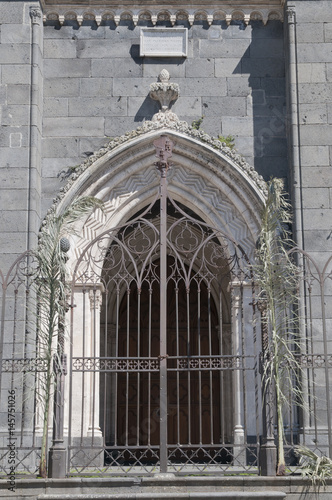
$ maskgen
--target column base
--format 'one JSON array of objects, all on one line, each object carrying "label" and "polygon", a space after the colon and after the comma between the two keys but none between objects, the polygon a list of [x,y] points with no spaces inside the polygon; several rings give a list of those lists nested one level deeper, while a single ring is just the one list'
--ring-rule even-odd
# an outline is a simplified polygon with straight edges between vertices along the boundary
[{"label": "column base", "polygon": [[49,451],[49,455],[48,478],[66,478],[66,458],[67,452],[66,448],[62,448],[51,447]]},{"label": "column base", "polygon": [[274,442],[269,442],[262,445],[260,449],[260,475],[265,476],[276,476],[277,456],[276,446],[275,446]]}]

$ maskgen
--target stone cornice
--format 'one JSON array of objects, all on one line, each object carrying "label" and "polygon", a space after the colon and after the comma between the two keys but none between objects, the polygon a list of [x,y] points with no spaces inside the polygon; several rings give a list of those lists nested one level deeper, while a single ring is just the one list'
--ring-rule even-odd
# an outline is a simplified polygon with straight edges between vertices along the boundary
[{"label": "stone cornice", "polygon": [[242,21],[247,24],[252,20],[260,20],[265,23],[269,20],[283,20],[283,6],[284,0],[257,0],[244,2],[243,0],[222,1],[192,0],[190,2],[145,0],[144,2],[135,2],[127,0],[119,2],[112,0],[80,0],[76,1],[64,0],[41,0],[44,16],[44,21],[58,21],[61,25],[66,21],[75,21],[80,25],[86,22],[94,22],[98,25],[112,21],[117,25],[122,21],[131,22],[135,25],[148,22],[154,25],[159,21],[169,21],[172,25],[187,22],[191,25],[195,22],[206,21],[210,26],[213,22],[226,21],[227,25],[234,21]]}]

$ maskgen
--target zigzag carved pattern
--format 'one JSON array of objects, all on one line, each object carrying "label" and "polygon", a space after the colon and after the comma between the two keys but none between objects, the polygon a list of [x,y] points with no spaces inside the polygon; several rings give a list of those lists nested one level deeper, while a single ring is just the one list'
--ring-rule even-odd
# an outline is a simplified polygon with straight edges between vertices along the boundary
[{"label": "zigzag carved pattern", "polygon": [[[242,216],[230,202],[223,198],[219,190],[200,176],[188,170],[182,166],[178,166],[173,173],[171,181],[175,181],[178,185],[184,185],[191,188],[195,192],[200,194],[217,212],[221,214],[227,225],[233,237],[243,248],[249,257],[252,253],[253,243],[246,224]],[[75,247],[75,254],[77,259],[82,253],[83,249],[107,227],[106,222],[119,207],[132,195],[147,186],[152,186],[156,179],[156,172],[148,169],[135,174],[109,192],[109,201],[105,202],[104,213],[100,210],[95,211],[84,226],[82,236],[78,241]]]},{"label": "zigzag carved pattern", "polygon": [[77,242],[75,248],[75,255],[77,259],[81,254],[86,245],[94,239],[105,229],[107,221],[118,208],[133,194],[146,186],[152,185],[156,178],[156,172],[152,169],[148,170],[142,171],[126,179],[124,183],[111,190],[109,194],[109,200],[104,203],[104,213],[99,209],[94,212],[86,222],[83,228],[82,235]]},{"label": "zigzag carved pattern", "polygon": [[220,191],[211,184],[206,182],[203,178],[182,167],[181,169],[177,169],[173,177],[179,184],[183,184],[192,188],[196,193],[200,193],[204,198],[212,206],[222,215],[231,232],[233,237],[244,249],[247,255],[251,255],[253,247],[253,242],[249,235],[247,226],[241,215],[232,204],[222,197]]}]

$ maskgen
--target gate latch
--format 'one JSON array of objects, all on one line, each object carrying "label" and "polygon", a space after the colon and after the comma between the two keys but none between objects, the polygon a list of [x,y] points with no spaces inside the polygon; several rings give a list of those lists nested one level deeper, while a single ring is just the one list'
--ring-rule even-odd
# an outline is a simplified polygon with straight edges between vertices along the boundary
[{"label": "gate latch", "polygon": [[158,358],[160,360],[166,359],[170,356],[167,354],[165,355],[159,355]]}]

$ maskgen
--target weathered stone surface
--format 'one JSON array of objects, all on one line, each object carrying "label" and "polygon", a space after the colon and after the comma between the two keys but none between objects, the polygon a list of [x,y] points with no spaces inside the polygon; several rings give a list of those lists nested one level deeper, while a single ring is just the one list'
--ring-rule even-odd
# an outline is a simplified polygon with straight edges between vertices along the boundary
[{"label": "weathered stone surface", "polygon": [[0,232],[8,231],[8,228],[12,228],[9,230],[14,233],[19,232],[25,232],[27,228],[26,224],[27,220],[27,214],[25,210],[4,211],[3,209],[0,216]]},{"label": "weathered stone surface", "polygon": [[301,148],[301,164],[303,167],[310,166],[308,167],[315,166],[328,166],[330,161],[329,156],[329,146],[307,146],[303,145]]},{"label": "weathered stone surface", "polygon": [[328,62],[332,62],[332,43],[324,43],[326,44],[318,43],[302,43],[304,44],[299,44],[298,49],[298,63],[315,63],[319,62],[323,63]]},{"label": "weathered stone surface", "polygon": [[298,72],[298,83],[323,83],[327,81],[326,68],[325,63],[302,63],[297,66]]},{"label": "weathered stone surface", "polygon": [[236,58],[249,57],[249,53],[250,39],[240,39],[235,42],[231,39],[225,39],[223,40],[201,40],[200,47],[200,57],[207,58],[211,57],[222,58]]},{"label": "weathered stone surface", "polygon": [[22,44],[8,43],[6,44],[0,44],[0,64],[28,64],[30,61],[30,44]]},{"label": "weathered stone surface", "polygon": [[[42,167],[41,171],[42,173],[42,177],[46,179],[47,178],[56,177],[62,179],[71,167],[75,167],[77,164],[77,158],[59,157],[54,158],[44,158],[42,162]],[[63,175],[60,175],[62,171]]]},{"label": "weathered stone surface", "polygon": [[[297,38],[297,42],[300,43],[324,42],[324,28],[324,24],[320,22],[308,22],[304,23],[298,23],[296,32]],[[330,40],[325,40],[326,42]]]},{"label": "weathered stone surface", "polygon": [[[128,110],[127,115],[130,116],[135,117],[135,122],[137,118],[140,122],[143,118],[148,120],[152,118],[153,115],[159,111],[159,106],[157,102],[153,100],[149,97],[128,97]],[[134,128],[133,126],[130,128]]]},{"label": "weathered stone surface", "polygon": [[327,104],[322,104],[318,103],[314,104],[302,104],[300,107],[300,113],[299,117],[300,119],[300,123],[305,124],[327,124],[328,120]]},{"label": "weathered stone surface", "polygon": [[329,125],[305,125],[301,127],[301,137],[305,144],[310,145],[319,145],[323,146],[332,144],[332,139],[331,130]]},{"label": "weathered stone surface", "polygon": [[324,41],[327,42],[332,42],[332,22],[328,23],[325,23],[322,25],[324,30]]},{"label": "weathered stone surface", "polygon": [[[131,57],[132,47],[135,41],[131,40],[127,40],[123,39],[119,41],[113,41],[108,39],[104,40],[98,39],[92,39],[88,40],[81,40],[77,41],[77,58],[84,58],[103,59],[104,61],[108,59],[127,58]],[[137,45],[139,42],[139,38],[137,38],[136,43]]]},{"label": "weathered stone surface", "polygon": [[[251,81],[254,79],[240,78],[234,78],[230,77],[228,78],[227,79],[227,95],[231,97],[244,97],[248,96],[251,92],[251,87],[254,82]],[[258,87],[259,83],[258,78],[256,82],[256,83]]]},{"label": "weathered stone surface", "polygon": [[[113,85],[113,78],[81,78],[80,83],[80,95],[90,97],[106,97],[114,95],[132,95],[129,93],[127,94],[124,89],[122,91],[120,86],[120,89],[118,93],[115,90],[115,81]],[[128,85],[128,88],[136,88],[138,92],[143,92],[144,84],[142,84],[140,79],[137,79],[136,84],[132,84],[134,78],[120,80],[124,86],[128,79],[131,85]]]},{"label": "weathered stone surface", "polygon": [[303,212],[304,220],[304,226],[308,228],[312,228],[313,227],[317,229],[326,230],[331,230],[331,213],[329,209],[314,209],[304,208]]},{"label": "weathered stone surface", "polygon": [[86,117],[105,116],[125,116],[127,113],[127,97],[120,97],[98,98],[86,97],[69,99],[69,116],[77,117],[82,116]]},{"label": "weathered stone surface", "polygon": [[30,108],[28,105],[22,106],[24,105],[8,105],[2,107],[2,115],[1,122],[3,126],[28,126],[30,119]]},{"label": "weathered stone surface", "polygon": [[202,115],[202,103],[200,97],[184,97],[184,98],[176,102],[172,108],[173,111],[180,117],[186,115],[186,116],[199,117]]},{"label": "weathered stone surface", "polygon": [[16,127],[2,127],[0,130],[0,147],[4,147],[16,148],[26,147],[28,145],[29,133],[28,127],[20,126],[21,127],[14,126]]},{"label": "weathered stone surface", "polygon": [[328,82],[332,82],[332,63],[326,63],[326,77]]},{"label": "weathered stone surface", "polygon": [[226,116],[222,118],[222,135],[226,135],[230,134],[234,136],[244,136],[253,137],[253,122],[251,117]]},{"label": "weathered stone surface", "polygon": [[[147,96],[149,92],[149,85],[157,78],[114,78],[113,80],[109,79],[94,79],[97,81],[96,85],[98,89],[98,82],[105,80],[109,82],[113,82],[113,96],[125,96],[134,97]],[[87,81],[87,85],[90,83]]]},{"label": "weathered stone surface", "polygon": [[30,81],[30,73],[31,69],[28,64],[23,65],[21,64],[6,64],[8,65],[3,65],[1,73],[2,73],[1,78],[3,84],[25,84]]},{"label": "weathered stone surface", "polygon": [[44,56],[46,59],[71,58],[76,58],[76,54],[77,42],[75,39],[69,38],[71,39],[48,39],[44,40]]},{"label": "weathered stone surface", "polygon": [[[30,44],[31,30],[31,26],[22,24],[1,24],[1,43],[7,44],[16,43],[14,44],[26,43]],[[1,19],[2,23],[4,21]]]},{"label": "weathered stone surface", "polygon": [[179,84],[181,96],[191,96],[195,97],[200,96],[204,97],[207,96],[226,96],[227,92],[226,79],[207,78],[199,77],[198,78],[182,79],[173,78],[172,81]]},{"label": "weathered stone surface", "polygon": [[314,188],[331,186],[332,180],[332,170],[328,167],[303,167],[302,172],[303,187]]},{"label": "weathered stone surface", "polygon": [[[243,58],[241,62],[241,69],[242,73],[246,73],[253,77],[266,77],[281,78],[285,76],[285,63],[283,58],[271,57],[271,53],[270,57],[260,58]],[[238,71],[237,66],[234,72]]]},{"label": "weathered stone surface", "polygon": [[216,116],[220,117],[225,116],[245,116],[247,113],[247,102],[245,97],[240,98],[232,97],[205,97],[202,99],[203,111],[206,116]]},{"label": "weathered stone surface", "polygon": [[68,138],[55,138],[43,138],[42,143],[42,154],[44,158],[51,157],[78,157],[78,139],[74,137]]},{"label": "weathered stone surface", "polygon": [[[138,111],[135,116],[119,117],[115,120],[112,118],[105,118],[105,136],[111,138],[116,137],[136,128],[138,126],[143,122],[144,118],[144,110],[140,116],[139,111]],[[135,111],[133,109],[133,114]]]},{"label": "weathered stone surface", "polygon": [[215,68],[215,78],[222,78],[231,76],[235,76],[239,77],[242,76],[242,72],[245,73],[247,72],[242,69],[243,68],[244,58],[242,61],[237,58],[219,58],[214,58]]},{"label": "weathered stone surface", "polygon": [[46,59],[44,62],[44,78],[75,77],[84,77],[91,76],[91,60],[68,59],[64,58],[62,59]]},{"label": "weathered stone surface", "polygon": [[12,104],[20,105],[21,104],[26,104],[29,102],[30,92],[30,85],[26,84],[9,84],[5,87],[7,87],[7,102],[9,105]]},{"label": "weathered stone surface", "polygon": [[104,135],[104,118],[100,117],[93,117],[86,116],[82,117],[44,118],[44,128],[43,132],[45,137],[64,137],[87,136],[97,136]]},{"label": "weathered stone surface", "polygon": [[24,5],[23,2],[14,2],[14,3],[9,0],[5,0],[0,3],[0,18],[2,24],[15,24],[23,22],[23,9]]},{"label": "weathered stone surface", "polygon": [[44,97],[68,97],[79,96],[80,88],[80,82],[79,78],[72,78],[67,77],[63,78],[55,78],[45,79],[44,84]]},{"label": "weathered stone surface", "polygon": [[[20,190],[22,189],[26,189],[28,185],[28,172],[26,168],[22,167],[20,168],[13,165],[8,168],[0,168],[0,185],[2,189],[16,189]],[[12,209],[15,208],[12,204]]]},{"label": "weathered stone surface", "polygon": [[[281,96],[286,94],[285,82],[284,78],[266,78],[262,80],[261,84],[261,88],[265,91],[265,95],[274,97]],[[253,80],[252,78],[250,81]]]},{"label": "weathered stone surface", "polygon": [[325,102],[329,102],[332,94],[332,83],[319,83],[312,85],[307,83],[299,84],[299,102],[308,104],[309,103]]},{"label": "weathered stone surface", "polygon": [[155,81],[162,69],[166,69],[170,74],[171,81],[175,78],[183,78],[185,75],[185,59],[173,58],[161,58],[156,61],[151,58],[143,58],[143,76],[146,78],[151,78]]},{"label": "weathered stone surface", "polygon": [[[131,59],[124,59],[120,58],[116,60],[110,60],[105,63],[105,61],[101,59],[96,60],[92,60],[91,65],[91,77],[104,77],[108,78],[115,77],[137,77],[142,76],[142,71],[143,71],[141,62],[136,62]],[[79,62],[84,63],[88,63],[88,60],[81,59]],[[154,76],[158,75],[158,70],[154,75]]]},{"label": "weathered stone surface", "polygon": [[323,20],[328,23],[332,22],[332,13],[330,8],[330,4],[329,0],[309,1],[304,2],[301,0],[297,0],[293,2],[296,9],[296,18],[298,23],[307,23],[305,22],[319,23]]},{"label": "weathered stone surface", "polygon": [[47,98],[44,100],[43,113],[44,117],[61,116],[68,116],[68,99],[66,98],[57,98],[53,97],[51,98]]},{"label": "weathered stone surface", "polygon": [[198,78],[202,77],[207,78],[215,76],[215,64],[213,59],[209,58],[202,58],[200,59],[189,59],[186,61],[185,72],[185,76],[188,78]]},{"label": "weathered stone surface", "polygon": [[326,209],[330,208],[329,187],[323,188],[311,188],[303,189],[303,206],[309,209]]},{"label": "weathered stone surface", "polygon": [[21,148],[13,150],[12,148],[6,147],[0,147],[0,155],[1,159],[0,164],[0,169],[4,168],[13,167],[19,167],[23,169],[22,172],[26,167],[28,159],[28,152],[27,148]]},{"label": "weathered stone surface", "polygon": [[273,54],[274,57],[279,58],[283,57],[284,53],[284,45],[282,39],[266,39],[263,44],[261,40],[253,39],[250,45],[250,57],[255,58],[269,58]]}]

